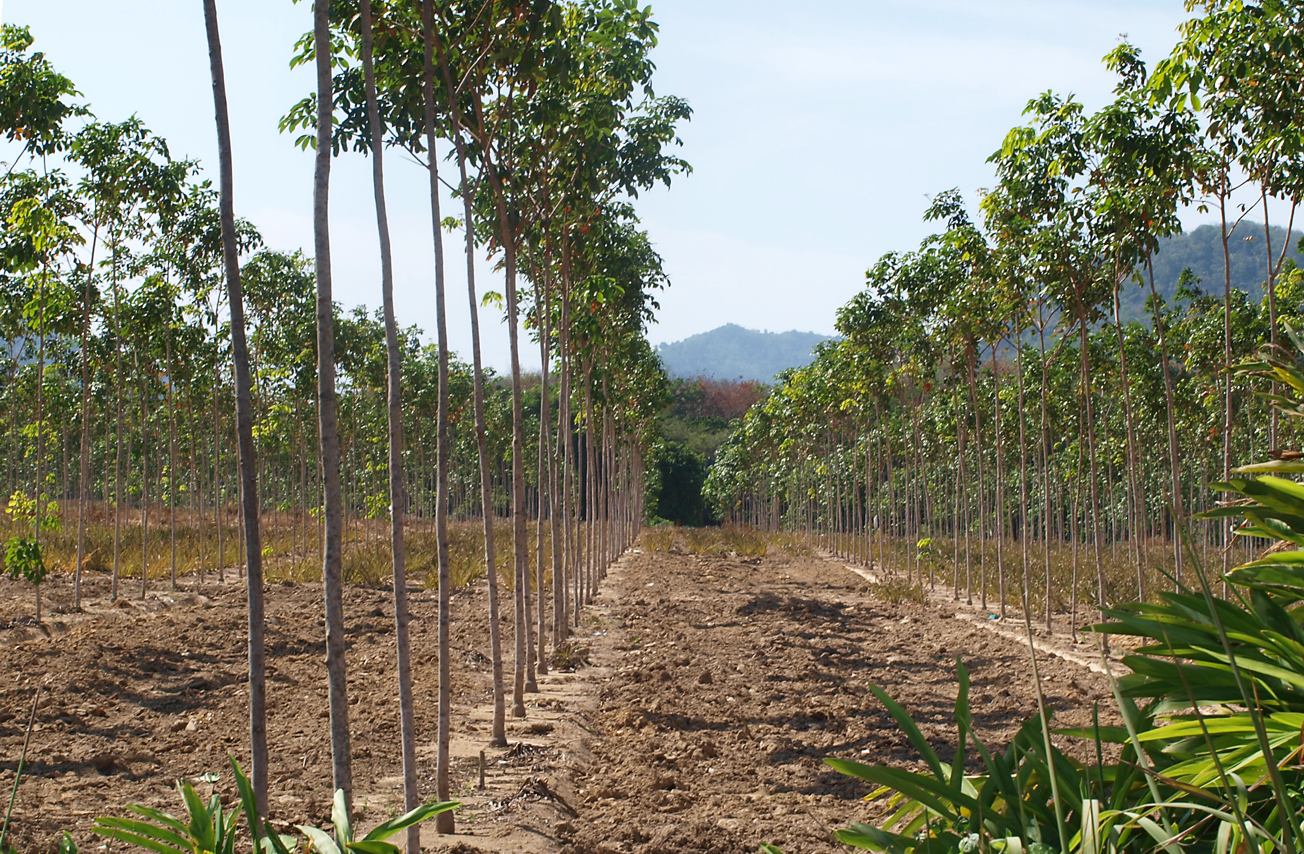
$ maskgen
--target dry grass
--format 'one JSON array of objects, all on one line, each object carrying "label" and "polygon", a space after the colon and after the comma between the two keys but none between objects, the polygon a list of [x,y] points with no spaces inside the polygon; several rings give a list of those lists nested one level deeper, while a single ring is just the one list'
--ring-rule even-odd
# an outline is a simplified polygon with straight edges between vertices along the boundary
[{"label": "dry grass", "polygon": [[666,525],[647,529],[641,535],[641,545],[647,550],[653,552],[723,557],[760,558],[774,550],[797,554],[808,552],[809,548],[799,537],[788,532],[770,532],[744,526],[730,526],[691,528]]},{"label": "dry grass", "polygon": [[[262,520],[264,576],[268,582],[315,582],[321,578],[320,529],[317,519],[307,514],[269,513]],[[243,563],[238,518],[233,512],[222,519],[221,548],[213,515],[178,510],[176,523],[176,569],[178,576],[229,574],[238,574]],[[143,537],[139,508],[124,509],[119,547],[120,577],[140,579],[142,564],[151,580],[167,580],[172,573],[172,539],[167,508],[155,507],[150,510],[148,537]],[[346,582],[370,587],[390,584],[392,562],[388,520],[349,519],[345,527],[343,568]],[[478,520],[451,522],[449,526],[450,575],[456,588],[473,584],[486,574],[482,523]],[[429,588],[437,584],[437,546],[433,520],[412,518],[404,529],[408,578]],[[113,565],[114,520],[111,505],[91,505],[87,520],[84,572],[109,574]],[[76,560],[76,504],[65,506],[60,528],[43,534],[43,549],[50,573],[72,573]],[[514,591],[511,524],[506,518],[494,522],[498,579],[507,593]],[[533,580],[535,549],[535,526],[532,520],[527,529],[530,572]],[[0,517],[0,541],[19,531],[7,518]],[[551,541],[545,529],[544,554],[551,555]]]},{"label": "dry grass", "polygon": [[928,594],[923,585],[917,581],[911,581],[901,577],[889,577],[880,582],[870,584],[870,589],[873,595],[885,602],[895,605],[906,603],[917,604],[923,604],[927,602]]},{"label": "dry grass", "polygon": [[674,546],[676,535],[677,527],[672,525],[660,525],[644,530],[640,537],[639,543],[645,550],[655,553],[669,553]]},{"label": "dry grass", "polygon": [[[951,536],[933,538],[930,548],[922,554],[915,540],[904,538],[887,538],[883,543],[876,535],[870,552],[871,562],[885,578],[898,578],[936,590],[958,591],[959,598],[981,603],[985,595],[989,610],[1000,608],[1000,579],[996,540],[988,538],[981,549],[975,536],[970,539],[967,565],[963,538],[957,546]],[[1156,591],[1173,589],[1173,551],[1171,542],[1157,539],[1140,542],[1138,548],[1127,542],[1105,544],[1100,553],[1105,605],[1135,601],[1142,592],[1149,599]],[[1049,549],[1050,613],[1065,614],[1073,608],[1075,588],[1077,613],[1087,619],[1100,605],[1093,546],[1088,542],[1078,544],[1076,550],[1071,542],[1051,541]],[[1046,554],[1040,539],[1027,542],[1028,576],[1027,580],[1032,612],[1040,618],[1046,615]],[[1000,548],[1005,574],[1005,602],[1008,607],[1021,608],[1023,579],[1023,543],[1007,538]],[[864,559],[864,541],[841,535],[835,544],[840,552]],[[1256,544],[1246,542],[1236,545],[1232,564],[1251,558]],[[1221,566],[1220,554],[1211,548],[1201,555],[1207,567]],[[820,548],[830,549],[835,545],[826,537],[819,540]]]},{"label": "dry grass", "polygon": [[570,638],[553,652],[551,664],[552,668],[557,671],[572,672],[590,664],[591,651],[589,646],[574,638]]}]

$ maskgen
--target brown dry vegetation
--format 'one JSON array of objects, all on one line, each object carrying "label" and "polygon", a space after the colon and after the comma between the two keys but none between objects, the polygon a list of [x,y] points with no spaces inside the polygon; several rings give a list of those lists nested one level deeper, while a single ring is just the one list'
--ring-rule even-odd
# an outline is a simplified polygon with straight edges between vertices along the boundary
[{"label": "brown dry vegetation", "polygon": [[[929,552],[921,552],[915,539],[886,537],[880,558],[879,537],[875,535],[870,555],[872,567],[902,581],[931,590],[954,593],[957,580],[960,600],[981,602],[985,566],[988,610],[997,611],[1000,607],[996,540],[988,538],[981,549],[975,536],[969,544],[972,587],[966,585],[965,545],[962,539],[957,552],[952,537],[933,538]],[[1054,622],[1062,628],[1094,621],[1098,612],[1094,558],[1090,542],[1079,543],[1075,552],[1072,542],[1050,541],[1050,611]],[[1107,604],[1137,601],[1138,567],[1129,543],[1106,543],[1101,549]],[[1140,567],[1147,598],[1157,591],[1172,589],[1172,542],[1156,539],[1140,543]],[[1006,576],[1006,603],[1013,615],[1021,614],[1022,543],[1007,538],[1002,547]],[[1039,619],[1045,619],[1045,573],[1042,542],[1037,539],[1028,541],[1028,579],[1032,613]],[[812,546],[833,550],[852,558],[864,556],[864,540],[841,534],[835,538],[822,536],[810,541]],[[1234,544],[1233,563],[1254,558],[1263,542],[1246,538]],[[1221,563],[1218,551],[1202,543],[1197,551],[1205,567]],[[1069,621],[1074,588],[1078,591],[1076,619]]]},{"label": "brown dry vegetation", "polygon": [[[269,582],[309,582],[321,579],[320,528],[317,519],[305,514],[269,513],[262,520],[264,575]],[[218,533],[211,514],[198,514],[180,509],[177,513],[177,575],[218,576],[215,567],[222,567],[222,575],[238,573],[242,562],[239,519],[233,512],[224,517],[220,555]],[[388,519],[351,519],[345,525],[344,574],[349,583],[371,586],[389,584],[391,565]],[[476,520],[453,522],[449,525],[451,574],[455,586],[463,587],[480,579],[485,573],[482,522]],[[111,505],[92,504],[87,518],[85,571],[91,576],[110,574],[113,556],[113,518]],[[428,587],[436,584],[434,521],[425,519],[407,519],[405,537],[410,576]],[[46,563],[53,574],[71,574],[76,561],[76,504],[70,502],[64,509],[60,528],[42,534]],[[152,583],[169,579],[171,571],[171,535],[167,508],[157,505],[150,509],[147,570]],[[120,566],[121,579],[134,580],[130,590],[138,590],[142,561],[142,528],[138,507],[123,512]],[[500,581],[510,593],[514,584],[511,549],[499,547],[496,557]],[[511,521],[502,518],[494,524],[498,543],[511,544]],[[5,516],[0,516],[0,541],[21,531]],[[530,525],[530,561],[533,568],[534,525]],[[545,548],[550,550],[550,540],[545,527]]]}]

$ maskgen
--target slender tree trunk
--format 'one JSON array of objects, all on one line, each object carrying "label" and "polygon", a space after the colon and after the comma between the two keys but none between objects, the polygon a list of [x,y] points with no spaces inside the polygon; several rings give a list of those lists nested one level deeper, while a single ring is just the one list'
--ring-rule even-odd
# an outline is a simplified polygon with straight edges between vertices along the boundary
[{"label": "slender tree trunk", "polygon": [[[1231,265],[1229,243],[1231,235],[1227,228],[1227,212],[1228,190],[1225,182],[1219,194],[1219,205],[1222,251],[1224,263],[1224,314],[1223,321],[1224,343],[1224,416],[1222,434],[1222,478],[1224,482],[1230,480],[1231,469],[1233,418],[1232,343],[1231,318]],[[1231,567],[1230,526],[1222,524],[1222,575],[1224,579]]]},{"label": "slender tree trunk", "polygon": [[563,622],[569,632],[572,625],[572,609],[571,588],[576,589],[578,561],[576,555],[578,544],[575,529],[578,512],[574,491],[574,468],[573,423],[571,411],[571,384],[573,367],[570,355],[570,276],[569,235],[563,231],[561,261],[562,283],[559,341],[560,366],[558,429],[561,457],[562,514],[564,523],[564,588],[560,593]]},{"label": "slender tree trunk", "polygon": [[[385,194],[383,160],[385,137],[378,106],[373,60],[373,17],[371,0],[360,0],[361,54],[371,148],[373,191],[381,267],[381,284],[386,350],[388,453],[388,481],[390,504],[390,527],[401,754],[405,810],[415,809],[419,805],[409,637],[409,616],[405,559],[404,518],[407,503],[403,467],[404,438],[402,420],[401,353],[394,307],[391,242]],[[407,854],[419,853],[419,829],[414,826],[406,831]]]},{"label": "slender tree trunk", "polygon": [[1039,396],[1040,422],[1040,457],[1043,493],[1042,556],[1043,568],[1043,601],[1045,625],[1048,632],[1053,630],[1053,613],[1050,547],[1051,531],[1050,423],[1047,399],[1050,386],[1045,335],[1047,319],[1044,313],[1044,302],[1039,299],[1037,320],[1042,392]]},{"label": "slender tree trunk", "polygon": [[332,284],[328,210],[333,128],[332,49],[330,38],[330,0],[314,0],[314,40],[317,93],[316,142],[314,182],[314,244],[315,248],[318,408],[320,452],[324,500],[323,581],[327,650],[329,716],[331,739],[333,788],[344,792],[346,800],[351,802],[352,788],[350,734],[348,710],[342,566],[343,512],[340,473],[340,446],[335,368]]},{"label": "slender tree trunk", "polygon": [[[479,329],[479,302],[476,291],[474,217],[474,198],[468,174],[466,146],[462,136],[461,117],[455,100],[450,97],[449,110],[462,190],[469,311],[473,362],[473,405],[479,470],[484,549],[488,590],[488,611],[493,693],[492,745],[502,747],[507,745],[505,730],[505,703],[499,596],[495,548],[492,472],[487,441],[484,388]],[[450,95],[454,89],[445,51],[440,50],[440,64],[445,86]]]},{"label": "slender tree trunk", "polygon": [[[9,426],[7,437],[9,441],[8,454],[8,462],[6,468],[8,479],[6,494],[11,495],[13,491],[19,488],[20,464],[23,454],[21,432],[19,428],[19,403],[15,399],[8,408]],[[18,340],[9,341],[9,366],[7,371],[8,389],[17,389],[22,342]]]},{"label": "slender tree trunk", "polygon": [[[557,428],[554,435],[554,440],[550,440],[549,485],[552,498],[552,516],[550,523],[553,577],[552,581],[554,650],[558,650],[568,637],[569,627],[566,615],[566,585],[567,565],[564,550],[564,534],[561,526],[570,524],[565,510],[564,474],[560,469],[564,459],[562,420],[565,408],[559,396],[557,411]],[[558,334],[559,368],[564,372],[565,361],[562,352],[562,337]],[[567,264],[564,258],[568,241],[563,234],[562,243],[563,265]],[[562,300],[564,304],[566,290],[564,286],[565,276],[563,272]],[[548,372],[549,366],[545,360],[544,371]]]},{"label": "slender tree trunk", "polygon": [[1120,281],[1116,271],[1113,292],[1113,323],[1116,334],[1119,358],[1119,375],[1122,392],[1126,436],[1127,500],[1131,511],[1128,518],[1135,567],[1138,601],[1145,601],[1145,591],[1142,553],[1140,544],[1144,536],[1144,498],[1138,473],[1139,459],[1128,369],[1124,334],[1121,314]]},{"label": "slender tree trunk", "polygon": [[133,347],[135,367],[139,382],[140,407],[141,463],[141,503],[140,510],[141,532],[141,577],[140,596],[142,600],[146,597],[148,584],[148,529],[149,517],[148,513],[149,503],[149,452],[146,372],[141,370],[139,362],[139,345]]},{"label": "slender tree trunk", "polygon": [[[960,492],[960,516],[956,521],[963,529],[964,571],[966,604],[973,605],[973,574],[971,544],[971,506],[968,492],[969,484],[967,469],[967,443],[968,421],[962,412],[958,420],[957,440],[959,467],[958,488]],[[891,450],[889,442],[888,451],[888,477],[890,490],[891,472]]]},{"label": "slender tree trunk", "polygon": [[996,553],[1000,615],[1003,619],[1007,614],[1007,590],[1004,557],[1004,543],[1006,535],[1006,521],[1004,449],[1000,415],[1001,406],[1000,395],[1000,367],[998,357],[999,335],[997,342],[992,348],[993,399],[994,412],[993,425],[996,458],[995,463],[995,521]]},{"label": "slender tree trunk", "polygon": [[[219,410],[220,362],[215,364],[213,381],[212,412],[213,449],[212,454],[212,482],[214,509],[214,522],[216,529],[216,554],[217,572],[219,584],[224,583],[225,578],[223,566],[224,546],[221,494],[221,475],[219,446],[220,440],[220,414]],[[217,308],[215,308],[215,337],[218,333],[216,320],[217,316]]]},{"label": "slender tree trunk", "polygon": [[215,0],[203,0],[214,101],[220,165],[220,215],[224,267],[231,317],[232,354],[235,379],[237,432],[241,482],[241,499],[248,512],[244,514],[246,539],[249,543],[247,572],[248,628],[248,676],[252,783],[258,812],[266,817],[268,784],[268,756],[266,724],[264,613],[258,497],[253,438],[253,424],[248,350],[246,342],[243,294],[240,280],[234,216],[232,155],[223,65]]},{"label": "slender tree trunk", "polygon": [[[512,453],[511,468],[511,519],[513,540],[515,643],[512,716],[525,718],[524,694],[526,690],[526,639],[531,629],[525,598],[528,581],[528,538],[526,526],[524,460],[524,420],[519,351],[519,315],[516,260],[516,233],[511,223],[504,189],[493,160],[485,160],[485,171],[491,184],[498,221],[498,229],[504,255],[504,274],[511,369]],[[481,139],[487,138],[482,106],[475,99],[476,117]]]},{"label": "slender tree trunk", "polygon": [[1183,574],[1184,550],[1182,546],[1185,515],[1181,484],[1181,463],[1176,424],[1174,384],[1167,342],[1166,323],[1156,288],[1152,260],[1147,252],[1146,265],[1151,297],[1155,307],[1154,326],[1160,349],[1161,370],[1164,384],[1167,443],[1170,487],[1170,504],[1172,515],[1172,543],[1176,583],[1180,586]]},{"label": "slender tree trunk", "polygon": [[[76,561],[74,572],[74,609],[81,610],[81,582],[85,559],[85,548],[87,492],[90,484],[90,403],[89,340],[94,284],[95,254],[98,246],[99,228],[97,224],[93,232],[85,287],[83,295],[82,318],[79,333],[80,391],[80,422],[79,474]],[[98,211],[95,217],[98,223]]]},{"label": "slender tree trunk", "polygon": [[[1274,350],[1278,345],[1276,293],[1276,267],[1274,263],[1267,189],[1266,188],[1261,190],[1261,201],[1264,219],[1263,224],[1266,259],[1266,273],[1265,286],[1269,315],[1269,341]],[[1277,449],[1278,411],[1276,406],[1269,406],[1269,449]],[[1277,385],[1275,381],[1271,384],[1271,393],[1277,393]],[[1289,245],[1291,237],[1289,230],[1285,237],[1285,243]]]},{"label": "slender tree trunk", "polygon": [[111,271],[111,285],[113,296],[115,363],[114,373],[115,441],[113,563],[111,585],[111,599],[116,601],[121,570],[123,476],[125,448],[124,437],[122,386],[122,342],[120,308],[120,290],[117,274],[118,242],[115,235],[112,248]]},{"label": "slender tree trunk", "polygon": [[168,368],[167,390],[169,462],[168,493],[170,544],[170,582],[172,590],[177,590],[177,540],[176,495],[177,488],[176,475],[177,464],[176,445],[176,406],[174,389],[175,367],[173,359],[172,329],[170,325],[165,334],[166,357]]},{"label": "slender tree trunk", "polygon": [[1077,415],[1079,440],[1078,444],[1077,467],[1078,476],[1072,482],[1072,494],[1069,499],[1069,535],[1071,540],[1072,564],[1070,591],[1070,631],[1075,643],[1078,635],[1076,615],[1077,610],[1080,548],[1080,514],[1082,489],[1084,477],[1083,473],[1085,458],[1085,442],[1081,440],[1083,436],[1082,413],[1080,407]]},{"label": "slender tree trunk", "polygon": [[[536,282],[535,294],[541,364],[540,377],[539,429],[537,457],[538,504],[535,555],[535,586],[537,601],[536,652],[538,673],[547,674],[547,651],[545,577],[545,558],[548,553],[545,544],[545,523],[555,515],[552,507],[554,499],[549,484],[550,433],[549,428],[548,378],[549,348],[547,316],[550,309],[543,288]],[[550,568],[554,577],[557,569],[555,565]]]},{"label": "slender tree trunk", "polygon": [[586,565],[583,604],[591,603],[596,587],[597,558],[599,545],[598,534],[599,515],[597,488],[597,443],[594,430],[595,410],[593,403],[593,357],[591,354],[586,365],[584,394],[585,442],[586,536]]},{"label": "slender tree trunk", "polygon": [[1018,422],[1020,477],[1019,484],[1019,538],[1021,553],[1021,596],[1027,630],[1031,636],[1031,606],[1029,582],[1029,530],[1028,465],[1025,399],[1025,378],[1022,354],[1021,331],[1017,316],[1011,319],[1011,340],[1014,345],[1018,388]]},{"label": "slender tree trunk", "polygon": [[[966,341],[966,359],[970,401],[974,418],[974,449],[976,458],[978,538],[978,553],[980,596],[980,604],[984,611],[987,607],[987,573],[985,555],[986,538],[985,481],[983,452],[981,411],[976,387],[977,359],[976,341]],[[972,587],[969,596],[972,598]]]},{"label": "slender tree trunk", "polygon": [[[436,320],[438,356],[436,494],[435,516],[438,571],[438,589],[439,707],[437,737],[436,776],[437,797],[442,801],[450,800],[449,763],[449,746],[451,723],[451,657],[450,634],[451,610],[450,600],[452,580],[450,574],[448,531],[449,483],[448,375],[449,361],[445,296],[444,257],[440,208],[436,126],[435,121],[435,41],[433,0],[423,0],[421,8],[424,49],[422,86],[423,118],[426,147],[435,271]],[[438,832],[447,834],[454,831],[453,813],[449,811],[440,814],[435,821]]]},{"label": "slender tree trunk", "polygon": [[[1098,482],[1094,408],[1089,360],[1090,356],[1087,320],[1079,297],[1079,318],[1081,381],[1081,389],[1084,400],[1085,432],[1088,463],[1089,491],[1093,553],[1097,584],[1097,609],[1106,608],[1105,585],[1101,549],[1100,505],[1098,495]],[[1102,635],[1101,640],[1102,646],[1107,645],[1107,639]]]},{"label": "slender tree trunk", "polygon": [[[43,487],[43,465],[45,431],[43,421],[44,416],[45,348],[45,291],[46,281],[50,274],[48,260],[43,251],[43,267],[38,280],[37,298],[38,312],[38,349],[36,387],[34,486],[35,513],[33,537],[39,551],[42,535],[44,511],[47,502]],[[42,623],[41,583],[37,581],[33,586],[36,623]]]}]

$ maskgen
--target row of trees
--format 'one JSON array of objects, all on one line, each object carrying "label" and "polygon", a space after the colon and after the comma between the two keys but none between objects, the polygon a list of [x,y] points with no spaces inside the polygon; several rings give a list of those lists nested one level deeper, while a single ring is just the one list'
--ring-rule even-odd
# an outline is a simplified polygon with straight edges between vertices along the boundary
[{"label": "row of trees", "polygon": [[[769,398],[750,411],[718,457],[707,488],[724,513],[746,521],[817,529],[840,552],[925,573],[930,584],[948,563],[955,594],[1040,609],[1048,625],[1062,606],[1076,611],[1079,593],[1100,605],[1149,595],[1163,571],[1183,577],[1188,533],[1226,570],[1232,555],[1226,526],[1192,522],[1191,509],[1211,506],[1214,482],[1228,478],[1232,458],[1252,458],[1279,447],[1285,427],[1231,369],[1304,318],[1304,280],[1285,255],[1291,239],[1271,224],[1284,215],[1289,232],[1304,188],[1303,14],[1296,3],[1195,0],[1172,55],[1148,69],[1133,46],[1123,43],[1105,58],[1118,80],[1113,100],[1092,114],[1074,97],[1040,94],[991,159],[997,183],[983,192],[976,219],[957,190],[936,195],[925,216],[940,229],[913,251],[885,255],[867,272],[867,287],[838,312],[840,339],[821,348],[813,365],[787,374]],[[1221,227],[1222,281],[1156,282],[1153,262],[1163,237],[1180,232],[1179,216],[1193,207],[1216,214]],[[1258,241],[1265,286],[1261,305],[1231,286],[1231,244],[1242,239]],[[1144,316],[1125,315],[1132,289],[1144,290]]]},{"label": "row of trees", "polygon": [[[163,548],[173,585],[179,566],[223,568],[237,551],[248,588],[252,776],[260,807],[266,804],[267,754],[263,704],[262,577],[267,520],[290,518],[292,555],[319,557],[324,585],[334,784],[348,795],[351,786],[342,589],[347,518],[389,518],[406,802],[418,803],[407,631],[405,539],[417,517],[435,530],[440,651],[437,796],[449,798],[449,517],[479,517],[483,540],[495,709],[492,740],[506,743],[506,669],[500,634],[498,552],[510,553],[513,636],[512,713],[525,715],[524,697],[572,629],[609,564],[631,541],[643,516],[644,471],[666,379],[644,336],[665,273],[631,206],[637,194],[688,169],[672,152],[688,105],[651,91],[656,27],[649,11],[625,0],[436,2],[432,0],[317,0],[313,29],[296,44],[293,61],[316,68],[316,90],[288,111],[281,127],[315,152],[313,257],[265,249],[254,226],[236,219],[227,105],[216,2],[204,0],[219,148],[218,189],[135,118],[113,124],[94,117],[21,27],[5,26],[0,55],[0,132],[14,151],[0,185],[0,285],[5,291],[2,338],[9,344],[0,398],[6,418],[4,485],[13,496],[9,566],[39,583],[61,514],[77,520],[72,572],[79,605],[83,570],[111,551],[110,596],[134,570],[143,596]],[[412,154],[429,175],[436,339],[429,345],[396,318],[383,155],[395,147]],[[343,313],[332,298],[328,210],[331,161],[351,151],[371,158],[380,253],[380,311]],[[454,361],[447,342],[445,236],[462,232],[473,345],[469,365]],[[482,364],[478,323],[485,308],[502,309],[510,336],[510,374],[500,379]],[[474,263],[482,252],[496,259],[502,291],[485,291]],[[178,560],[178,515],[197,533],[192,563]],[[529,377],[521,371],[521,346],[537,346],[542,371]],[[140,543],[140,567],[122,566],[123,543],[134,533]],[[167,517],[169,537],[150,540],[150,512]],[[440,210],[451,185],[458,217]],[[239,519],[240,536],[222,542],[231,519]],[[510,522],[510,542],[501,543],[500,517]]]}]

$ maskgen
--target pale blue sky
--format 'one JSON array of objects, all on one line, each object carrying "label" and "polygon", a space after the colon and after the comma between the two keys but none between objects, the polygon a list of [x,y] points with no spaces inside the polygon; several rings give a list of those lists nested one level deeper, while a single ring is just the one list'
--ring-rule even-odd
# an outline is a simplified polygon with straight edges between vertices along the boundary
[{"label": "pale blue sky", "polygon": [[[986,161],[1031,96],[1047,88],[1076,93],[1092,107],[1105,101],[1113,81],[1099,60],[1125,33],[1152,60],[1167,52],[1184,15],[1181,0],[805,0],[652,0],[661,29],[656,88],[688,98],[696,114],[682,132],[693,174],[639,200],[639,210],[672,276],[652,341],[675,340],[731,321],[755,328],[831,331],[835,310],[862,286],[864,270],[884,251],[911,248],[926,231],[919,218],[930,194],[955,185],[969,193],[991,181]],[[174,153],[216,163],[201,0],[0,0],[4,21],[31,24],[39,47],[74,80],[99,117],[116,121],[134,112],[171,143]],[[256,223],[272,246],[311,247],[311,157],[275,128],[278,117],[311,87],[311,73],[287,69],[292,42],[310,26],[310,6],[282,0],[218,0],[232,110],[238,214]],[[337,158],[332,180],[332,237],[337,298],[346,305],[380,302],[369,166],[360,155]],[[400,320],[434,330],[431,254],[424,175],[407,160],[393,154],[388,161]],[[458,263],[450,263],[450,335],[456,351],[469,357],[464,284]],[[485,360],[501,369],[507,365],[506,332],[501,323],[486,324]],[[452,254],[461,248],[454,236],[445,244]]]}]

